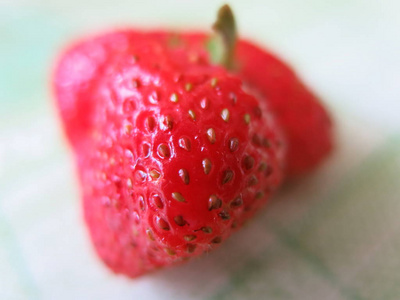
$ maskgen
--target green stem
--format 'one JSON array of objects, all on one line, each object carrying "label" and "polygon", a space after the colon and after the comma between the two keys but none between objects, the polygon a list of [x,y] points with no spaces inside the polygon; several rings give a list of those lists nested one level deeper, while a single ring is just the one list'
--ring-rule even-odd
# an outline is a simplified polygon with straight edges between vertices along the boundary
[{"label": "green stem", "polygon": [[215,63],[220,64],[224,66],[228,69],[232,69],[234,66],[234,61],[235,49],[237,38],[237,34],[236,25],[233,13],[229,5],[224,5],[219,9],[216,22],[213,25],[213,29],[215,33],[214,38],[213,36],[209,42],[208,47],[210,54],[211,60]]}]

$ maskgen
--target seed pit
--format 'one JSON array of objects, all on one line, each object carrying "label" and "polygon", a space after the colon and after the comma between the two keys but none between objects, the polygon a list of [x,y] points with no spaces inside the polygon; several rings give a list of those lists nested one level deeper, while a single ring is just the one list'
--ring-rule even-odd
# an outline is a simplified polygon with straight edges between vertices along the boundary
[{"label": "seed pit", "polygon": [[132,87],[133,88],[139,88],[140,86],[141,85],[139,80],[138,79],[134,79],[131,81]]},{"label": "seed pit", "polygon": [[131,58],[131,62],[134,63],[138,62],[139,58],[137,55],[132,55]]},{"label": "seed pit", "polygon": [[254,166],[255,161],[253,157],[249,155],[248,155],[244,157],[243,162],[244,169],[248,171],[249,170],[251,170]]},{"label": "seed pit", "polygon": [[259,199],[263,198],[264,194],[262,191],[258,191],[255,195],[255,199]]},{"label": "seed pit", "polygon": [[230,214],[226,211],[224,210],[222,211],[218,214],[222,220],[229,220],[230,218]]},{"label": "seed pit", "polygon": [[147,228],[149,229],[146,229],[146,233],[148,237],[151,241],[155,241],[155,238],[153,233],[151,229]]},{"label": "seed pit", "polygon": [[160,178],[161,175],[159,171],[154,169],[150,171],[149,174],[150,175],[152,179],[156,180]]},{"label": "seed pit", "polygon": [[132,215],[133,217],[134,222],[137,224],[141,223],[140,222],[140,216],[137,211],[133,211]]},{"label": "seed pit", "polygon": [[145,158],[149,157],[150,153],[150,145],[146,143],[143,143],[142,146],[142,154]]},{"label": "seed pit", "polygon": [[175,223],[179,226],[184,226],[186,223],[187,225],[187,223],[182,216],[178,215],[179,216],[175,216],[174,219]]},{"label": "seed pit", "polygon": [[226,122],[228,122],[230,118],[230,113],[228,109],[226,108],[222,110],[221,113],[221,118]]},{"label": "seed pit", "polygon": [[178,73],[175,73],[173,76],[173,80],[175,83],[180,82],[182,78],[182,74]]},{"label": "seed pit", "polygon": [[218,236],[214,238],[211,240],[211,243],[216,244],[218,244],[222,242],[222,237]]},{"label": "seed pit", "polygon": [[222,181],[222,185],[229,183],[233,179],[234,175],[233,171],[229,169],[227,170],[225,170],[223,174]]},{"label": "seed pit", "polygon": [[210,173],[212,166],[211,161],[209,159],[205,158],[206,159],[203,159],[202,163],[203,169],[205,174],[208,175]]},{"label": "seed pit", "polygon": [[166,221],[162,218],[158,216],[156,218],[156,222],[159,227],[160,228],[167,231],[170,230],[170,227],[167,221]]},{"label": "seed pit", "polygon": [[229,142],[229,148],[231,152],[234,152],[238,150],[239,146],[239,140],[236,138],[231,138]]},{"label": "seed pit", "polygon": [[138,201],[140,210],[144,211],[145,210],[145,206],[144,197],[141,195],[138,196]]},{"label": "seed pit", "polygon": [[231,92],[230,91],[229,97],[233,105],[235,105],[237,102],[237,97],[235,93]]},{"label": "seed pit", "polygon": [[212,232],[212,228],[207,226],[206,227],[202,227],[201,229],[203,232],[207,234],[211,234]]},{"label": "seed pit", "polygon": [[247,124],[245,125],[249,125],[251,120],[250,114],[245,114],[244,117],[244,122]]},{"label": "seed pit", "polygon": [[250,177],[248,181],[248,186],[250,187],[258,184],[258,180],[256,176],[254,175],[250,176]]},{"label": "seed pit", "polygon": [[131,160],[133,159],[133,154],[131,150],[127,149],[125,149],[125,157],[126,157]]},{"label": "seed pit", "polygon": [[192,83],[186,83],[185,86],[185,90],[189,92],[190,91],[191,91],[193,86]]},{"label": "seed pit", "polygon": [[213,128],[209,128],[207,131],[207,137],[211,144],[214,144],[216,140],[216,136],[215,131]]},{"label": "seed pit", "polygon": [[148,130],[148,131],[152,132],[153,131],[155,127],[155,122],[156,124],[154,117],[150,116],[146,118],[146,126]]},{"label": "seed pit", "polygon": [[160,157],[164,159],[170,157],[170,151],[169,147],[165,144],[160,144],[158,147],[157,152]]},{"label": "seed pit", "polygon": [[214,209],[219,209],[222,205],[222,201],[216,195],[212,195],[209,197],[208,204],[208,210],[210,211]]},{"label": "seed pit", "polygon": [[184,240],[189,242],[195,240],[196,239],[196,235],[191,235],[193,234],[189,235],[185,235],[184,237]]},{"label": "seed pit", "polygon": [[173,126],[173,118],[171,116],[167,115],[162,117],[162,120],[160,124],[160,129],[164,131],[172,130]]},{"label": "seed pit", "polygon": [[137,170],[135,174],[135,178],[137,182],[144,182],[146,180],[147,176],[146,172],[145,172],[142,170]]},{"label": "seed pit", "polygon": [[129,97],[125,99],[123,105],[123,109],[125,113],[130,113],[134,111],[136,107],[135,102],[135,98],[131,97]]},{"label": "seed pit", "polygon": [[196,247],[196,245],[192,244],[187,244],[187,252],[189,253],[193,253],[195,251]]},{"label": "seed pit", "polygon": [[131,134],[133,129],[133,125],[129,123],[128,123],[124,125],[124,133],[128,135],[129,135]]},{"label": "seed pit", "polygon": [[190,180],[189,174],[187,170],[183,169],[180,169],[179,171],[179,175],[182,180],[186,185],[189,184]]},{"label": "seed pit", "polygon": [[129,177],[127,180],[127,184],[126,182],[128,188],[132,188],[133,186],[132,181]]},{"label": "seed pit", "polygon": [[150,103],[155,104],[159,101],[159,96],[157,92],[158,91],[154,91],[149,95],[148,99]]},{"label": "seed pit", "polygon": [[191,143],[189,139],[190,138],[185,137],[181,137],[183,138],[180,138],[178,143],[179,143],[180,148],[185,149],[183,150],[190,151],[191,149]]},{"label": "seed pit", "polygon": [[232,208],[236,208],[241,206],[242,204],[243,206],[243,200],[241,196],[237,196],[230,204],[231,209]]},{"label": "seed pit", "polygon": [[193,110],[189,110],[188,113],[190,117],[192,120],[196,120],[196,115],[194,111]]},{"label": "seed pit", "polygon": [[153,196],[152,194],[152,201],[158,208],[162,209],[164,206],[163,202],[161,198],[158,194],[154,194]]},{"label": "seed pit", "polygon": [[200,103],[201,108],[205,110],[206,109],[209,107],[209,100],[207,98],[203,98]]},{"label": "seed pit", "polygon": [[177,103],[179,101],[178,96],[176,93],[173,93],[170,97],[170,101],[174,103]]},{"label": "seed pit", "polygon": [[173,192],[172,194],[172,198],[179,202],[185,202],[185,200],[183,196],[178,192]]},{"label": "seed pit", "polygon": [[267,164],[265,162],[261,162],[258,168],[258,171],[261,172],[266,170],[267,168]]},{"label": "seed pit", "polygon": [[170,256],[176,255],[176,252],[173,250],[169,248],[165,248],[164,250],[168,255],[172,255]]}]

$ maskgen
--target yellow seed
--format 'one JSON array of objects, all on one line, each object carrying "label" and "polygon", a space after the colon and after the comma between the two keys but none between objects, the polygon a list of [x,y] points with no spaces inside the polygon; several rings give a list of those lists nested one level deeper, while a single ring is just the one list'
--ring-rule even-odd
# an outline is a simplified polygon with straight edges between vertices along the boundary
[{"label": "yellow seed", "polygon": [[226,122],[228,122],[230,118],[230,114],[228,109],[226,108],[222,110],[221,114],[221,118]]},{"label": "yellow seed", "polygon": [[211,234],[212,232],[212,228],[207,226],[208,227],[202,227],[201,229],[204,233]]},{"label": "yellow seed", "polygon": [[214,87],[217,85],[218,79],[214,77],[214,78],[211,79],[211,86]]},{"label": "yellow seed", "polygon": [[132,124],[128,124],[130,123],[127,124],[124,126],[125,134],[130,134],[132,132],[133,128]]},{"label": "yellow seed", "polygon": [[148,237],[151,241],[154,241],[155,239],[154,235],[151,229],[146,229],[146,233]]},{"label": "yellow seed", "polygon": [[230,218],[230,214],[226,211],[224,210],[222,211],[218,214],[221,219],[224,220],[229,220]]},{"label": "yellow seed", "polygon": [[232,171],[228,169],[229,170],[225,170],[223,177],[222,182],[223,185],[229,182],[233,179],[234,175],[233,171]]},{"label": "yellow seed", "polygon": [[133,184],[132,186],[132,181],[129,177],[127,180],[127,186],[128,188],[132,188]]},{"label": "yellow seed", "polygon": [[178,95],[175,93],[173,93],[170,97],[170,101],[174,103],[177,103],[179,99],[178,100]]},{"label": "yellow seed", "polygon": [[185,200],[183,196],[178,192],[173,192],[172,194],[172,198],[179,202],[185,202]]},{"label": "yellow seed", "polygon": [[189,174],[187,170],[183,169],[180,169],[179,171],[179,175],[182,180],[186,185],[189,184],[190,180]]},{"label": "yellow seed", "polygon": [[165,144],[160,144],[157,149],[158,153],[161,158],[168,158],[170,156],[170,152],[169,147]]},{"label": "yellow seed", "polygon": [[190,151],[191,149],[191,144],[190,140],[186,137],[183,137],[179,139],[179,146],[183,149],[187,150],[185,151]]},{"label": "yellow seed", "polygon": [[193,110],[189,110],[188,112],[190,117],[191,117],[192,120],[196,120],[196,115],[194,111]]},{"label": "yellow seed", "polygon": [[209,197],[208,204],[208,210],[219,209],[222,205],[222,201],[216,195],[212,195]]},{"label": "yellow seed", "polygon": [[160,172],[154,169],[149,172],[150,176],[154,179],[158,179],[160,176]]},{"label": "yellow seed", "polygon": [[208,108],[209,104],[209,100],[207,98],[203,98],[200,103],[201,108],[205,110],[206,109]]},{"label": "yellow seed", "polygon": [[244,120],[247,125],[251,124],[250,123],[250,119],[251,120],[250,114],[245,114],[244,116]]},{"label": "yellow seed", "polygon": [[170,230],[170,227],[167,221],[166,221],[162,218],[161,217],[157,217],[157,225],[162,229],[168,231]]},{"label": "yellow seed", "polygon": [[185,241],[189,241],[188,242],[193,240],[196,239],[196,235],[185,235],[184,238]]},{"label": "yellow seed", "polygon": [[231,152],[235,152],[239,147],[239,140],[236,138],[231,138],[229,142],[229,147]]},{"label": "yellow seed", "polygon": [[212,144],[214,144],[216,140],[216,136],[215,132],[213,128],[209,128],[207,131],[207,135],[208,139],[211,143]]},{"label": "yellow seed", "polygon": [[203,159],[202,163],[203,169],[205,174],[208,175],[210,173],[212,166],[211,161],[209,159],[205,158],[206,159]]},{"label": "yellow seed", "polygon": [[182,216],[178,215],[179,216],[175,216],[174,219],[175,223],[179,226],[183,226],[187,223],[186,222],[183,218]]},{"label": "yellow seed", "polygon": [[166,248],[164,249],[167,254],[172,256],[176,254],[177,253],[173,250],[169,248]]},{"label": "yellow seed", "polygon": [[193,85],[190,83],[186,83],[185,85],[185,89],[186,91],[190,91],[192,89]]}]

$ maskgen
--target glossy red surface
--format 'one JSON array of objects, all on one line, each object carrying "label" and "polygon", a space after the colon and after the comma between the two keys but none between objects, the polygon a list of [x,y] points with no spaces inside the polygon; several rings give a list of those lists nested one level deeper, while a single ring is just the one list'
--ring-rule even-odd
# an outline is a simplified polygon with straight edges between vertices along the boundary
[{"label": "glossy red surface", "polygon": [[168,265],[210,250],[230,235],[232,231],[255,212],[269,197],[270,193],[278,187],[282,179],[285,154],[285,143],[266,105],[244,90],[240,79],[218,66],[208,64],[208,55],[203,47],[193,44],[169,45],[170,36],[161,34],[143,34],[127,31],[103,36],[72,47],[63,57],[56,72],[55,82],[57,97],[66,132],[76,153],[83,193],[85,217],[96,249],[105,262],[115,271],[134,276],[161,266]]}]

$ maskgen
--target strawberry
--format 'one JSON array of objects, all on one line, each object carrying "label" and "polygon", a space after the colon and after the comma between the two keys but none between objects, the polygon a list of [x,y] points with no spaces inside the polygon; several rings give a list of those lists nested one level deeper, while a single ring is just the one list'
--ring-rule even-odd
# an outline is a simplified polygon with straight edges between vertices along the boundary
[{"label": "strawberry", "polygon": [[256,88],[267,101],[270,108],[286,135],[288,147],[286,175],[291,176],[297,176],[309,171],[316,167],[331,151],[333,147],[333,141],[332,122],[330,116],[316,96],[301,82],[293,71],[281,61],[273,55],[246,41],[239,41],[237,48],[237,54],[236,58],[241,67],[239,70],[240,76],[250,85]]},{"label": "strawberry", "polygon": [[[218,58],[222,65],[212,63],[205,41],[210,39],[204,34],[179,34],[163,32],[139,32],[131,30],[116,31],[79,42],[65,52],[56,69],[54,79],[55,93],[66,134],[74,150],[82,191],[84,214],[95,249],[104,262],[115,272],[135,277],[158,268],[175,264],[213,249],[226,239],[259,209],[282,182],[285,170],[287,137],[291,137],[276,105],[269,105],[269,94],[257,86],[256,75],[247,81],[244,75],[255,72],[250,63],[238,71],[234,54],[236,35],[234,21],[229,6],[221,8],[215,28],[222,40],[222,55]],[[308,139],[307,132],[301,136]],[[280,93],[279,99],[286,101]]]},{"label": "strawberry", "polygon": [[[250,87],[265,100],[286,135],[288,151],[286,166],[286,175],[291,177],[301,175],[312,170],[333,150],[333,134],[331,118],[317,97],[306,87],[289,67],[274,55],[245,40],[240,40],[236,43],[234,60],[237,67],[230,71],[238,76]],[[200,48],[209,42],[210,36],[202,33],[180,34],[180,39],[191,46]]]}]

